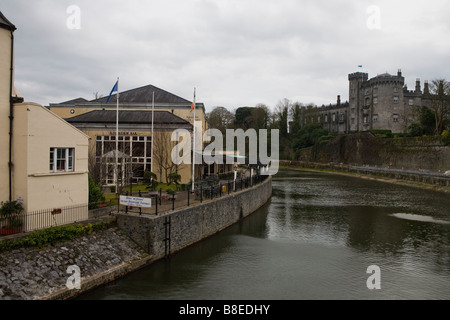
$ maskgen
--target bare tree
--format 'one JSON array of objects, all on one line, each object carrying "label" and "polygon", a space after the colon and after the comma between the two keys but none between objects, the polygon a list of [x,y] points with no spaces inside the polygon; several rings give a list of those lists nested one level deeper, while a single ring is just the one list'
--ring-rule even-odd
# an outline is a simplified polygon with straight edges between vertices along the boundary
[{"label": "bare tree", "polygon": [[208,121],[210,128],[217,129],[224,133],[226,132],[226,129],[231,129],[235,120],[235,115],[227,109],[223,107],[217,107],[211,111],[208,115]]},{"label": "bare tree", "polygon": [[429,104],[430,109],[434,112],[435,118],[435,134],[439,136],[444,127],[444,125],[450,118],[450,83],[444,79],[437,79],[432,81],[430,88],[431,93],[429,97],[430,105]]},{"label": "bare tree", "polygon": [[175,164],[172,160],[172,151],[176,144],[176,143],[171,141],[171,132],[157,131],[159,132],[154,132],[154,136],[153,141],[154,145],[153,149],[154,167],[153,171],[158,170],[153,173],[157,173],[159,177],[159,181],[165,183],[169,183],[170,181],[169,176],[174,173],[176,173],[180,170],[182,165]]}]

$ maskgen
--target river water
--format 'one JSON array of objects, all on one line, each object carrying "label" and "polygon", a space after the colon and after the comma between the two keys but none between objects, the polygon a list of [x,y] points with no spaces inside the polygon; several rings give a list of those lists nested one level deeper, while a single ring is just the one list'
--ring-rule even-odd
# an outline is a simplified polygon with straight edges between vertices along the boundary
[{"label": "river water", "polygon": [[[84,295],[80,299],[97,300],[103,299],[116,300],[326,300],[427,299],[450,299],[450,196],[446,194],[339,175],[294,171],[282,171],[273,179],[273,196],[268,204],[243,221],[212,237],[173,255],[170,259],[158,262],[111,284]],[[379,268],[368,270],[372,265]]]}]

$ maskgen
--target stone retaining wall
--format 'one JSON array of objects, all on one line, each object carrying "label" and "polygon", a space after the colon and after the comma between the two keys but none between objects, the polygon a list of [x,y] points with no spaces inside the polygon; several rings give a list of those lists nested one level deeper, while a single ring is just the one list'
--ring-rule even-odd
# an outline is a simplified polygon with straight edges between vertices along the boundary
[{"label": "stone retaining wall", "polygon": [[[0,300],[27,300],[50,299],[68,299],[97,286],[108,282],[126,273],[151,259],[143,250],[127,237],[117,228],[111,228],[104,231],[99,231],[72,241],[41,249],[33,248],[26,248],[3,253],[0,254]],[[68,280],[73,274],[67,272],[69,267],[75,265],[80,268],[81,284],[81,290],[75,289],[69,290],[66,285]]]},{"label": "stone retaining wall", "polygon": [[[208,201],[194,207],[190,207],[159,217],[121,214],[117,215],[117,222],[120,229],[143,248],[156,259],[163,258],[166,254],[175,252],[215,234],[254,212],[268,201],[272,194],[272,179],[268,178],[265,182],[256,186],[213,201]],[[165,241],[166,237],[170,237],[170,241]]]},{"label": "stone retaining wall", "polygon": [[[45,300],[70,299],[86,291],[105,284],[164,257],[166,252],[165,241],[165,224],[167,218],[171,220],[171,249],[172,253],[212,235],[251,214],[267,202],[273,192],[270,178],[261,184],[225,197],[181,210],[159,217],[149,216],[117,215],[118,226],[104,231],[98,231],[75,240],[40,249],[34,248],[26,248],[0,253],[0,300]],[[74,275],[68,272],[70,266],[77,266],[80,270],[81,290],[67,288],[68,279]]]}]

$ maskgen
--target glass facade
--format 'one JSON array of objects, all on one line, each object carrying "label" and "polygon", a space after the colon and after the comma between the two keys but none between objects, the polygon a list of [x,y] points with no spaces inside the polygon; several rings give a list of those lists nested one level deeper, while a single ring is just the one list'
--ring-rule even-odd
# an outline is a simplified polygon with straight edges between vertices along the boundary
[{"label": "glass facade", "polygon": [[151,170],[151,145],[152,141],[151,136],[119,136],[116,142],[116,136],[96,136],[96,164],[100,166],[102,180],[104,185],[114,185],[116,182],[115,176],[116,154],[116,147],[118,147],[118,154],[119,174],[121,178],[128,177],[132,177],[134,181],[140,180],[144,177],[144,173]]}]

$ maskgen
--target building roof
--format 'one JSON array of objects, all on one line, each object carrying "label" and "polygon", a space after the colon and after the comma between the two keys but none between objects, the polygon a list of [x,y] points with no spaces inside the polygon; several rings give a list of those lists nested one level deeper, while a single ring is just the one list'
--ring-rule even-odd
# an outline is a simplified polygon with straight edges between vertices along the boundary
[{"label": "building roof", "polygon": [[8,30],[15,31],[16,29],[16,27],[3,15],[1,11],[0,12],[0,28],[6,29]]},{"label": "building roof", "polygon": [[[146,86],[130,90],[123,92],[119,92],[120,103],[153,103],[153,92],[155,95],[155,103],[191,103],[191,102],[164,90],[163,90],[152,85],[148,85]],[[104,97],[99,99],[91,101],[91,102],[102,103],[106,103],[108,97]],[[117,94],[116,94],[111,97],[110,102],[116,102]]]},{"label": "building roof", "polygon": [[[148,85],[142,87],[122,92],[119,91],[119,100],[120,104],[130,104],[137,103],[141,104],[143,103],[147,104],[153,102],[153,92],[155,95],[155,103],[182,104],[191,104],[191,102],[164,90],[156,87],[152,85]],[[57,104],[51,104],[52,106],[74,104],[106,104],[109,96],[110,95],[89,101],[82,98],[80,98],[65,102]],[[113,94],[110,99],[109,104],[114,105],[117,101],[117,94]]]},{"label": "building roof", "polygon": [[[100,123],[104,124],[111,123],[116,123],[117,111],[113,110],[96,110],[70,118],[64,119],[71,124],[92,123]],[[120,110],[119,113],[119,124],[152,124],[152,111]],[[154,124],[166,124],[189,125],[191,124],[189,122],[167,111],[154,111]]]},{"label": "building roof", "polygon": [[62,104],[72,104],[85,103],[89,101],[85,99],[80,97],[81,98],[78,98],[71,100],[61,103]]},{"label": "building roof", "polygon": [[386,72],[387,73],[380,74],[373,78],[389,77],[392,77],[392,75]]}]

